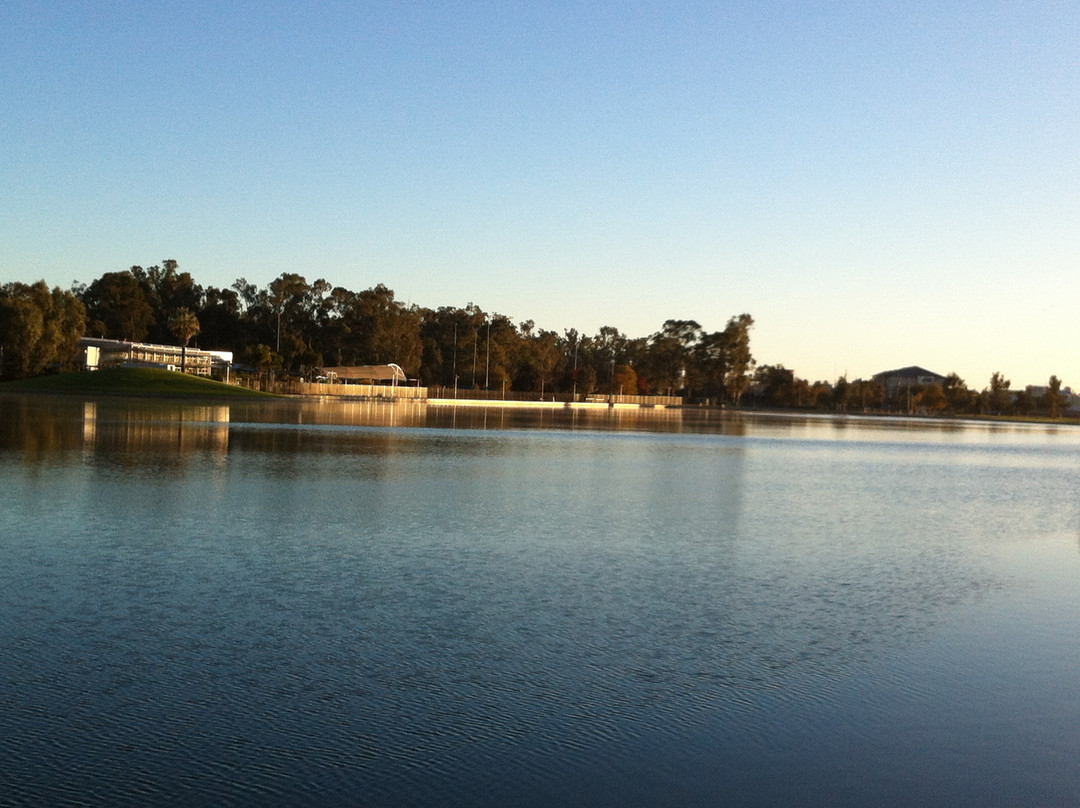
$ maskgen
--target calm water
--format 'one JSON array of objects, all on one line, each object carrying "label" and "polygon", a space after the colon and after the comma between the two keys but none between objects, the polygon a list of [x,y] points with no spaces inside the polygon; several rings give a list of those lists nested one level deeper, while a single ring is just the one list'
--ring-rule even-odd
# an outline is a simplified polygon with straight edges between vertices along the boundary
[{"label": "calm water", "polygon": [[1080,805],[1080,507],[1080,432],[1074,429],[802,418],[736,418],[662,412],[535,413],[317,404],[203,406],[0,396],[0,804],[97,805]]}]

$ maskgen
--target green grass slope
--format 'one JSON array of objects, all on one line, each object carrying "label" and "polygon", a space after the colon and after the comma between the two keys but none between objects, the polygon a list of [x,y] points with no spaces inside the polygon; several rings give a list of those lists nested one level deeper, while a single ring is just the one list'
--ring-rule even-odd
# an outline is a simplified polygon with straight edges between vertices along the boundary
[{"label": "green grass slope", "polygon": [[268,394],[258,392],[208,379],[166,370],[145,368],[113,368],[90,372],[73,372],[0,383],[0,392],[75,394],[84,395],[176,396],[181,397],[268,397]]}]

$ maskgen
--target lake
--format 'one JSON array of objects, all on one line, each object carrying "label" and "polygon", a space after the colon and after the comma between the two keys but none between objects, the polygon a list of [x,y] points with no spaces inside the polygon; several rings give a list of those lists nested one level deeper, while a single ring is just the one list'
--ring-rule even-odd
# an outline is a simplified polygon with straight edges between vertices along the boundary
[{"label": "lake", "polygon": [[950,421],[724,414],[673,410],[530,411],[288,401],[221,405],[0,395],[0,804],[205,805],[1039,806],[1080,804],[1080,507],[1080,429]]}]

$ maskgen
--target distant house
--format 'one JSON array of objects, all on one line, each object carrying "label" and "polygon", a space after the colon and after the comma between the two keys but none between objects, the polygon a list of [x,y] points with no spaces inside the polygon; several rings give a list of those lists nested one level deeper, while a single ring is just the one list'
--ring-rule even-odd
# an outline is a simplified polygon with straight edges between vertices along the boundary
[{"label": "distant house", "polygon": [[873,381],[880,383],[884,387],[887,399],[895,399],[907,393],[916,387],[924,387],[934,384],[942,384],[947,378],[916,365],[874,374]]},{"label": "distant house", "polygon": [[227,378],[233,355],[227,351],[209,351],[192,348],[183,349],[179,346],[131,342],[99,338],[83,337],[79,344],[82,351],[83,364],[86,370],[96,370],[107,367],[152,367],[178,371],[184,362],[188,373],[206,376],[214,375]]}]

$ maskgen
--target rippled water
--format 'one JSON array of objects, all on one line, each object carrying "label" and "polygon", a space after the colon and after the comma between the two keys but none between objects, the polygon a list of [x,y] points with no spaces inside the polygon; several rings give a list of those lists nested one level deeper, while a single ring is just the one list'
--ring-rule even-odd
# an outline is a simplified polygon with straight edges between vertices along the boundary
[{"label": "rippled water", "polygon": [[1080,664],[1080,515],[1077,504],[1080,434],[1076,429],[853,419],[711,416],[699,413],[469,411],[410,406],[285,404],[210,406],[0,396],[0,804],[725,805],[1063,805],[1080,803],[1080,703],[1073,691]]}]

